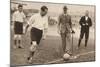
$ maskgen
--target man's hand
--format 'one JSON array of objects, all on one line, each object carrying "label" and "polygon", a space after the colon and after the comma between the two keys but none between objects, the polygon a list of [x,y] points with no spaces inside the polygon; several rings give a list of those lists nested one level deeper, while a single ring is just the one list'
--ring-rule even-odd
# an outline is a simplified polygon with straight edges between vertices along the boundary
[{"label": "man's hand", "polygon": [[88,26],[88,23],[85,24]]},{"label": "man's hand", "polygon": [[84,22],[82,25],[85,26]]},{"label": "man's hand", "polygon": [[73,30],[70,32],[73,34],[75,34],[75,31]]}]

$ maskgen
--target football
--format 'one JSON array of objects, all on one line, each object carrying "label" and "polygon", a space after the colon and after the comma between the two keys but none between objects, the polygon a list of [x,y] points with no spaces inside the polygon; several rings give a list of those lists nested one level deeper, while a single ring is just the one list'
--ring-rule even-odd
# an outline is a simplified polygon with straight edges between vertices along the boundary
[{"label": "football", "polygon": [[67,53],[66,52],[63,56],[64,61],[65,60],[69,60],[70,59],[70,55]]}]

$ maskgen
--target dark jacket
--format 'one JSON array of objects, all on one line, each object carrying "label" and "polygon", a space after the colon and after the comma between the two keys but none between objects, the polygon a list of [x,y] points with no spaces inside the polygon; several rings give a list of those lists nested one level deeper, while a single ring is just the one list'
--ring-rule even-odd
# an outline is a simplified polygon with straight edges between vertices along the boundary
[{"label": "dark jacket", "polygon": [[[80,26],[81,24],[81,29],[90,29],[88,28],[92,26],[92,22],[90,17],[89,16],[86,22],[85,17],[86,16],[82,16],[79,22]],[[88,25],[85,24],[87,23]],[[83,25],[84,23],[85,25]]]}]

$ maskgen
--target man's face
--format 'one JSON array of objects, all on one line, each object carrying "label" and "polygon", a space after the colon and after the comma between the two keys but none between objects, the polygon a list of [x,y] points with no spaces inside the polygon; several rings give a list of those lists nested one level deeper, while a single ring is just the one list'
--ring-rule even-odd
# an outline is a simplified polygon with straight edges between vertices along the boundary
[{"label": "man's face", "polygon": [[65,15],[67,13],[67,9],[63,9]]},{"label": "man's face", "polygon": [[46,8],[43,12],[41,9],[41,15],[44,16],[47,14],[48,10]]},{"label": "man's face", "polygon": [[20,13],[21,12],[23,11],[23,7],[19,7],[18,9]]},{"label": "man's face", "polygon": [[86,11],[85,14],[85,16],[89,16],[89,11]]}]

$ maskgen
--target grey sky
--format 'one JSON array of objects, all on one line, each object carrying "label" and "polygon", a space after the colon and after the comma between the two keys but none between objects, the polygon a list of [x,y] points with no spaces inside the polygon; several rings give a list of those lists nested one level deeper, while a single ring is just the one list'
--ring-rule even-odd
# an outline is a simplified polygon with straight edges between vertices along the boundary
[{"label": "grey sky", "polygon": [[[90,6],[76,5],[62,4],[49,3],[37,2],[32,1],[34,2],[23,1],[25,2],[19,1],[15,1],[13,2],[24,4],[28,4],[24,6],[24,9],[40,9],[41,6],[46,5],[47,6],[49,10],[48,9],[49,13],[54,14],[58,14],[62,13],[62,9],[64,5],[67,5],[69,14],[76,14],[79,15],[77,14],[81,15],[79,14],[83,15],[85,11],[85,10],[89,10],[90,14],[93,14],[95,10],[95,6]],[[13,4],[11,7],[17,7],[17,6]]]}]

